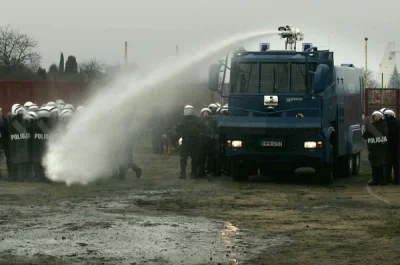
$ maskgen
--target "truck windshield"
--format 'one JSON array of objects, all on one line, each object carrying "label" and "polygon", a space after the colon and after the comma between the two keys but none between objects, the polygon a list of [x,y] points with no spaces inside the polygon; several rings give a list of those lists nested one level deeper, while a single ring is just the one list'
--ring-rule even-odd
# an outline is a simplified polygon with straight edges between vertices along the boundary
[{"label": "truck windshield", "polygon": [[308,63],[308,70],[305,62],[303,63],[259,63],[232,63],[230,77],[231,75],[231,93],[260,93],[264,94],[269,93],[289,93],[293,94],[302,93],[308,93],[310,90],[310,85],[313,81],[313,75],[309,74],[309,71],[315,71],[317,64],[315,63]]}]

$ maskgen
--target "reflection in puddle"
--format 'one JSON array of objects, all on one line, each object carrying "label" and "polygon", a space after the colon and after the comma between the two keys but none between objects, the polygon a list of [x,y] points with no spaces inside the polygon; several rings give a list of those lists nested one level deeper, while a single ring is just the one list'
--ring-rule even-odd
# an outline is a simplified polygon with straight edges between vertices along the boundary
[{"label": "reflection in puddle", "polygon": [[239,263],[236,257],[236,253],[232,253],[234,249],[237,249],[236,242],[237,241],[235,236],[238,236],[240,233],[240,229],[232,224],[231,222],[226,222],[225,221],[223,230],[221,234],[222,234],[222,239],[225,245],[228,250],[229,254],[227,254],[229,264],[234,265],[239,264]]}]

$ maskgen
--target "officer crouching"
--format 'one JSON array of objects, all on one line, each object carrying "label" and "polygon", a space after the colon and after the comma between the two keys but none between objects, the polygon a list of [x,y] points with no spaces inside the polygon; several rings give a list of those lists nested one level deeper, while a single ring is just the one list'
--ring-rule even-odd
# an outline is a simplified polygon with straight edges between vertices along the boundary
[{"label": "officer crouching", "polygon": [[363,134],[363,138],[367,140],[368,152],[369,150],[368,158],[372,168],[372,179],[368,183],[368,185],[386,185],[389,180],[387,174],[385,173],[388,162],[388,130],[386,122],[385,122],[383,113],[379,111],[374,111],[371,116],[372,116],[372,121],[367,124],[366,130]]}]

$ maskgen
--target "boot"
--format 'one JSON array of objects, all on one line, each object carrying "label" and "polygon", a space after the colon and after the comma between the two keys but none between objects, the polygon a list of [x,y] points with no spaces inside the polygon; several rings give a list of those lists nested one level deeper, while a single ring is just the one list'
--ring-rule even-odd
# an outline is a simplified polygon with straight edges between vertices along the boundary
[{"label": "boot", "polygon": [[180,161],[180,179],[185,179],[186,177],[186,168],[187,160],[183,158],[181,158]]},{"label": "boot", "polygon": [[374,166],[372,168],[372,178],[368,183],[368,185],[372,186],[379,185],[378,178],[378,172],[377,168],[379,168]]}]

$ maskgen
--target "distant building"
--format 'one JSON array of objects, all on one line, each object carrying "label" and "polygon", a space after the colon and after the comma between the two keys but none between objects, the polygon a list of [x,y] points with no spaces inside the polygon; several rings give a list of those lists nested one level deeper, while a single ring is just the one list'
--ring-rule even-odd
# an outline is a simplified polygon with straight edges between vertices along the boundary
[{"label": "distant building", "polygon": [[387,87],[396,65],[397,65],[396,56],[397,51],[396,50],[396,43],[394,42],[389,42],[385,51],[384,56],[380,65],[380,68],[378,73],[377,80],[381,83],[382,76],[383,78],[383,87]]}]

